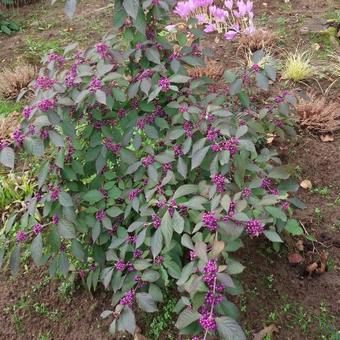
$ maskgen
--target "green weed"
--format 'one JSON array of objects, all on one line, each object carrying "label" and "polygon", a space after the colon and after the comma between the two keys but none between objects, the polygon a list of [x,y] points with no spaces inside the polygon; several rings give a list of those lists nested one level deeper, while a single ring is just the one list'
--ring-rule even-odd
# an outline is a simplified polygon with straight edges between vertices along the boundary
[{"label": "green weed", "polygon": [[10,113],[14,112],[15,111],[20,112],[23,106],[22,103],[9,100],[0,99],[0,116],[2,115],[6,116]]}]

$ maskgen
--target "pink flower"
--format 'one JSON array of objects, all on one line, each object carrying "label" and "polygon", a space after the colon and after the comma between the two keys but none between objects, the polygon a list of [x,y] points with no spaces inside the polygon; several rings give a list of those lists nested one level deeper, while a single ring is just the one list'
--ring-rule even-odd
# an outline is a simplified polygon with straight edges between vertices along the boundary
[{"label": "pink flower", "polygon": [[227,40],[233,40],[237,34],[237,32],[235,31],[229,30],[231,31],[227,31],[224,35],[224,38]]},{"label": "pink flower", "polygon": [[207,24],[204,30],[205,33],[210,33],[215,31],[215,25],[211,24]]}]

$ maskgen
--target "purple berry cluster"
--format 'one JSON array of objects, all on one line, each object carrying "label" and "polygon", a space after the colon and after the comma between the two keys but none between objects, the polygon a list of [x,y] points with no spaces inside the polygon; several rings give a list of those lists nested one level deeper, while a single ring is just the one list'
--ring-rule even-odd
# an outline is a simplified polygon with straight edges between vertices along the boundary
[{"label": "purple berry cluster", "polygon": [[121,144],[117,143],[113,143],[111,138],[109,137],[105,137],[103,143],[107,149],[111,151],[112,153],[116,155],[119,154],[119,153],[121,149]]},{"label": "purple berry cluster", "polygon": [[96,52],[100,55],[100,57],[104,59],[105,58],[107,57],[109,46],[107,44],[103,43],[99,43],[95,45]]},{"label": "purple berry cluster", "polygon": [[146,168],[154,163],[154,156],[152,155],[147,155],[147,156],[142,158],[141,161],[141,162],[143,166],[144,167]]},{"label": "purple berry cluster", "polygon": [[242,194],[242,198],[248,198],[250,197],[252,192],[250,188],[247,187],[243,189]]},{"label": "purple berry cluster", "polygon": [[253,237],[257,237],[258,236],[264,232],[264,226],[262,222],[256,219],[252,219],[246,222],[246,231],[249,235]]},{"label": "purple berry cluster", "polygon": [[135,292],[132,290],[129,291],[124,293],[123,297],[120,300],[119,304],[124,306],[126,305],[130,307],[131,307],[134,301],[135,296]]},{"label": "purple berry cluster", "polygon": [[159,216],[157,214],[153,213],[151,216],[152,220],[152,224],[155,229],[158,229],[159,228],[161,224],[161,220]]},{"label": "purple berry cluster", "polygon": [[162,77],[158,82],[158,86],[160,87],[162,92],[166,92],[169,91],[170,87],[170,80],[168,78],[164,77]]},{"label": "purple berry cluster", "polygon": [[181,146],[176,144],[176,145],[173,146],[172,149],[174,152],[175,157],[178,157],[183,155],[182,147]]},{"label": "purple berry cluster", "polygon": [[29,119],[32,113],[33,109],[33,107],[25,106],[22,112],[22,114],[25,119]]},{"label": "purple berry cluster", "polygon": [[104,210],[100,210],[96,212],[95,217],[97,221],[103,221],[103,220],[105,217],[106,216]]},{"label": "purple berry cluster", "polygon": [[26,241],[27,237],[27,234],[23,231],[18,231],[16,234],[16,241],[21,243]]},{"label": "purple berry cluster", "polygon": [[55,104],[55,100],[53,99],[44,99],[40,101],[39,101],[37,105],[38,109],[43,112],[47,112],[52,109],[54,108]]},{"label": "purple berry cluster", "polygon": [[52,188],[50,192],[50,197],[52,201],[54,201],[58,200],[59,194],[61,190],[59,186],[56,186]]},{"label": "purple berry cluster", "polygon": [[202,216],[202,222],[203,226],[207,228],[207,229],[211,231],[215,231],[216,230],[218,226],[217,223],[217,219],[214,212],[204,212]]},{"label": "purple berry cluster", "polygon": [[15,129],[11,136],[13,140],[17,145],[21,145],[23,143],[25,135],[24,137],[24,135],[20,130],[18,127],[17,129]]},{"label": "purple berry cluster", "polygon": [[49,63],[54,61],[54,62],[58,63],[59,66],[63,66],[65,63],[65,59],[64,57],[53,52],[51,53],[49,53],[47,57],[47,60]]},{"label": "purple berry cluster", "polygon": [[206,137],[208,141],[212,142],[217,139],[220,135],[220,130],[218,129],[212,128],[214,127],[209,127],[208,131],[207,129]]},{"label": "purple berry cluster", "polygon": [[32,229],[34,234],[37,235],[41,232],[43,228],[41,224],[37,223],[33,225]]},{"label": "purple berry cluster", "polygon": [[273,186],[272,180],[268,178],[263,178],[261,182],[260,187],[261,188],[266,190],[268,194],[275,195],[279,195],[279,190]]},{"label": "purple berry cluster", "polygon": [[114,265],[114,266],[117,271],[121,271],[121,272],[125,270],[126,266],[126,263],[124,261],[120,260],[118,260]]},{"label": "purple berry cluster", "polygon": [[35,81],[35,85],[34,83],[35,88],[38,88],[46,90],[52,88],[56,81],[45,76],[39,76]]},{"label": "purple berry cluster", "polygon": [[225,188],[225,177],[222,175],[218,174],[214,174],[212,177],[212,181],[216,186],[216,190],[219,194],[220,193],[224,192]]},{"label": "purple berry cluster", "polygon": [[142,190],[138,188],[135,188],[137,189],[133,189],[132,192],[131,190],[128,196],[129,201],[131,201],[137,197],[141,192]]},{"label": "purple berry cluster", "polygon": [[90,81],[88,87],[89,92],[91,93],[95,93],[97,90],[101,90],[102,86],[102,82],[97,77],[93,76]]},{"label": "purple berry cluster", "polygon": [[235,155],[237,153],[238,149],[239,139],[235,137],[233,137],[229,139],[230,140],[220,142],[215,144],[211,145],[211,149],[213,152],[217,152],[225,150],[225,151],[229,151],[231,157]]}]

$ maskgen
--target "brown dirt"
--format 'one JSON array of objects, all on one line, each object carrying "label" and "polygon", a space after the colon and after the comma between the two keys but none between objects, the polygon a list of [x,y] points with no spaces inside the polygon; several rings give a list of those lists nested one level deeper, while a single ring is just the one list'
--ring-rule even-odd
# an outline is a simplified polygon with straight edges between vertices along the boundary
[{"label": "brown dirt", "polygon": [[[311,242],[304,241],[305,249],[303,255],[307,263],[311,255],[314,259],[318,259],[317,252],[328,251],[328,271],[321,275],[305,275],[306,264],[295,267],[288,262],[287,254],[291,252],[298,252],[294,248],[295,241],[303,238],[285,239],[286,245],[280,253],[274,253],[261,239],[254,242],[247,242],[240,255],[241,262],[248,264],[241,281],[245,283],[246,291],[244,297],[247,310],[242,314],[244,327],[253,334],[261,330],[264,326],[273,323],[279,328],[279,332],[274,339],[286,340],[321,339],[330,339],[330,335],[320,328],[319,322],[321,302],[327,307],[329,327],[340,326],[340,277],[339,273],[340,265],[340,209],[339,205],[340,181],[340,141],[329,143],[324,143],[313,137],[301,136],[298,143],[292,148],[285,147],[293,151],[287,155],[288,161],[301,169],[300,179],[310,179],[314,188],[328,187],[330,191],[326,198],[301,188],[297,195],[307,206],[305,210],[296,210],[295,217],[304,224],[309,233],[315,236],[322,244],[314,242],[316,249],[313,254]],[[315,213],[316,207],[321,210],[322,218],[320,222]],[[305,331],[302,326],[303,320],[310,320],[309,325]],[[283,311],[286,304],[290,305],[288,313]],[[275,320],[270,319],[270,315],[277,316]],[[335,316],[333,321],[330,316]],[[273,281],[271,285],[271,274]]]}]

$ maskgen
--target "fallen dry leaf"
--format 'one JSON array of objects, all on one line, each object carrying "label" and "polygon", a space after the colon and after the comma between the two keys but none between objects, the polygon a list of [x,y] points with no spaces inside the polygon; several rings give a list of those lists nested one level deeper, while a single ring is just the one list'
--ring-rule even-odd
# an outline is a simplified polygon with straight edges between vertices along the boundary
[{"label": "fallen dry leaf", "polygon": [[303,251],[304,249],[304,245],[303,240],[298,240],[296,243],[296,247],[299,251]]},{"label": "fallen dry leaf", "polygon": [[308,266],[307,267],[306,269],[307,271],[310,275],[317,270],[318,266],[319,265],[315,262],[313,263]]},{"label": "fallen dry leaf", "polygon": [[326,268],[326,264],[321,262],[320,267],[319,266],[316,270],[316,272],[320,274],[325,272]]},{"label": "fallen dry leaf", "polygon": [[270,324],[272,325],[267,326],[259,332],[255,334],[253,340],[261,340],[265,338],[267,336],[271,337],[272,336],[274,332],[278,332],[279,331],[275,324]]},{"label": "fallen dry leaf", "polygon": [[312,184],[310,180],[307,179],[303,180],[300,184],[300,186],[304,189],[310,189],[312,188]]},{"label": "fallen dry leaf", "polygon": [[325,134],[327,135],[320,135],[320,138],[322,142],[330,142],[334,141],[334,136],[330,134]]},{"label": "fallen dry leaf", "polygon": [[300,254],[296,253],[290,253],[292,254],[288,254],[288,259],[289,263],[293,264],[297,264],[303,261],[303,257]]},{"label": "fallen dry leaf", "polygon": [[141,332],[141,329],[138,327],[137,326],[134,336],[134,340],[148,340],[148,338],[147,338],[139,332]]},{"label": "fallen dry leaf", "polygon": [[328,256],[328,252],[322,251],[320,254],[320,259],[321,263],[326,264],[327,262]]},{"label": "fallen dry leaf", "polygon": [[267,144],[271,144],[273,141],[275,137],[275,134],[272,134],[268,133],[267,136],[267,141],[266,139]]}]

